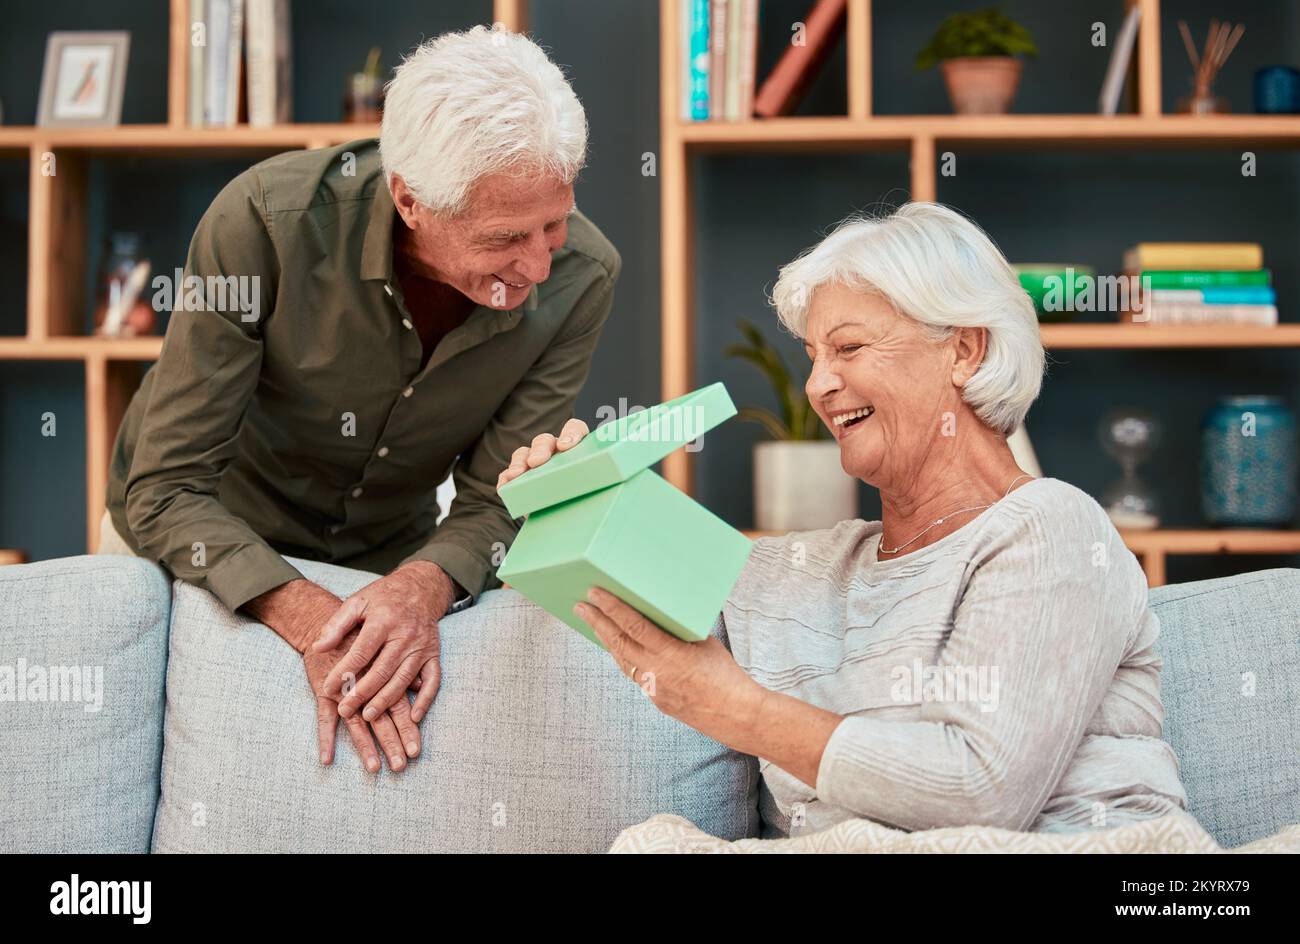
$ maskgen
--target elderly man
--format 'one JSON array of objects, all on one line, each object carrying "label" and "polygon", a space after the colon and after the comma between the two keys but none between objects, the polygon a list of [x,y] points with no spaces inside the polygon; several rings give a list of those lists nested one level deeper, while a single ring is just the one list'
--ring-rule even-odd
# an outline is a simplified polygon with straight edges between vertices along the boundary
[{"label": "elderly man", "polygon": [[[418,723],[435,697],[440,680],[438,620],[495,584],[494,569],[518,529],[496,496],[496,479],[518,444],[560,429],[572,411],[611,304],[621,258],[596,227],[574,209],[573,182],[586,157],[585,112],[559,69],[526,37],[480,27],[431,39],[404,61],[389,84],[380,139],[274,157],[239,175],[217,196],[195,232],[178,298],[215,283],[233,289],[174,310],[160,357],[128,407],[113,452],[101,549],[145,556],[267,625],[301,653],[317,700],[321,763],[331,763],[340,715],[369,771],[379,771],[376,737],[393,770],[419,751]],[[282,553],[385,573],[345,602],[304,578]],[[441,525],[435,489],[451,471],[457,495]]]}]

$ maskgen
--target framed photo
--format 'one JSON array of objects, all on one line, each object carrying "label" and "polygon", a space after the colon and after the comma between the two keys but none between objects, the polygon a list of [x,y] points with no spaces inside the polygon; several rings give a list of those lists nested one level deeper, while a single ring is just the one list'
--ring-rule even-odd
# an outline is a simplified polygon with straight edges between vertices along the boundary
[{"label": "framed photo", "polygon": [[49,35],[44,65],[37,124],[46,127],[107,127],[119,125],[120,121],[130,37],[128,32],[56,32]]}]

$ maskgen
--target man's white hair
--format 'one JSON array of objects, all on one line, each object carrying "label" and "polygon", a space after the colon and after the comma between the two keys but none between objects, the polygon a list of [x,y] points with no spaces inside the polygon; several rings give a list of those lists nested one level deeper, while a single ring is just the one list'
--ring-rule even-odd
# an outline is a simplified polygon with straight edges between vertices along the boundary
[{"label": "man's white hair", "polygon": [[588,129],[584,109],[560,69],[528,37],[505,30],[477,26],[467,31],[446,33],[423,43],[405,58],[386,87],[379,148],[386,181],[399,174],[420,203],[440,213],[454,214],[464,209],[470,189],[479,178],[497,172],[550,175],[572,183],[585,162]]},{"label": "man's white hair", "polygon": [[984,327],[988,334],[984,361],[962,390],[963,399],[983,422],[993,430],[1009,435],[1019,427],[1040,391],[1046,360],[1034,306],[1005,257],[980,227],[946,205],[918,201],[878,217],[852,217],[840,223],[829,236],[782,268],[771,299],[782,323],[799,338],[805,338],[809,304],[817,288],[829,282],[883,297],[898,313],[919,323],[927,339],[937,342],[947,339],[959,327]]}]

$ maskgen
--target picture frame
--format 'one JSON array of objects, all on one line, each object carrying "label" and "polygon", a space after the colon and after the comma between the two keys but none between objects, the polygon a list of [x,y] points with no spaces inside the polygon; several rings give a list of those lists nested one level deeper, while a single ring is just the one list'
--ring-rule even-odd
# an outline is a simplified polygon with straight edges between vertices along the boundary
[{"label": "picture frame", "polygon": [[130,34],[124,31],[102,32],[52,32],[48,37],[42,77],[37,126],[62,128],[113,127],[120,123],[129,48]]}]

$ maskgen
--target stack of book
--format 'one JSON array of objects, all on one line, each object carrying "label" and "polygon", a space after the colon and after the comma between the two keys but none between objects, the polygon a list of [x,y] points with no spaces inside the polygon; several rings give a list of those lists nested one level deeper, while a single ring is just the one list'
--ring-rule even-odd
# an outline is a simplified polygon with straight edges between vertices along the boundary
[{"label": "stack of book", "polygon": [[1256,243],[1167,242],[1163,243],[1141,243],[1124,253],[1124,270],[1140,287],[1140,307],[1131,304],[1125,320],[1165,325],[1188,324],[1242,324],[1273,326],[1279,321],[1270,270],[1263,268],[1262,247]]},{"label": "stack of book", "polygon": [[261,127],[292,121],[292,67],[290,49],[291,30],[289,0],[189,0],[191,39],[189,50],[187,120],[192,127],[229,127],[238,124],[245,114],[250,125]]},{"label": "stack of book", "polygon": [[681,119],[687,121],[723,120],[732,121],[789,114],[793,111],[845,29],[847,17],[847,0],[815,0],[804,18],[792,26],[787,47],[769,77],[756,89],[759,28],[759,0],[681,0]]}]

